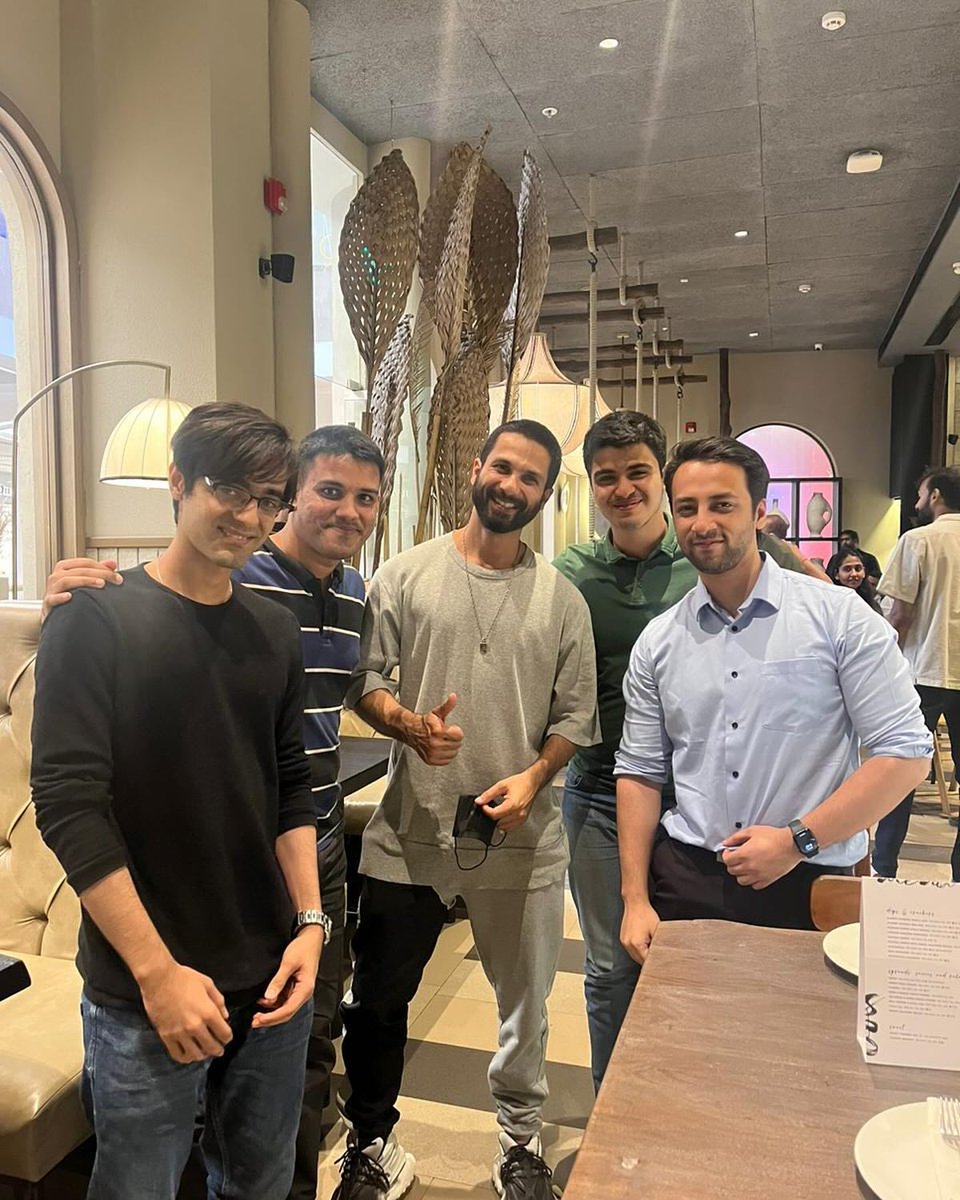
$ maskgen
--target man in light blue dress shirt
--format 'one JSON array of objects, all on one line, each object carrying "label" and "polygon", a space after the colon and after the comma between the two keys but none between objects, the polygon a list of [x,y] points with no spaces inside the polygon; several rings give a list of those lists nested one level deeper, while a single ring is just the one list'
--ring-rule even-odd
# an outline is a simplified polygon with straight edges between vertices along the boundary
[{"label": "man in light blue dress shirt", "polygon": [[[851,592],[781,568],[758,550],[756,535],[770,475],[761,457],[734,439],[711,438],[679,444],[664,474],[678,541],[700,576],[697,586],[675,606],[650,622],[634,646],[624,684],[626,715],[617,764],[617,814],[625,911],[620,937],[631,956],[642,963],[659,919],[727,919],[766,926],[811,928],[808,892],[821,872],[846,873],[868,851],[867,829],[926,776],[932,750],[910,674],[889,625]],[[660,792],[672,764],[677,803],[661,820]],[[860,742],[871,756],[859,766]]]}]

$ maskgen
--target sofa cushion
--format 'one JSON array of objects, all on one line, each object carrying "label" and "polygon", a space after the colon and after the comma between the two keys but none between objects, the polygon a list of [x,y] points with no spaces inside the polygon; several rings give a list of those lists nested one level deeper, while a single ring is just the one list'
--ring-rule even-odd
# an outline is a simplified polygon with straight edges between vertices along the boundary
[{"label": "sofa cushion", "polygon": [[0,1174],[37,1181],[90,1134],[82,1108],[79,1091],[83,1054],[80,1008],[81,980],[73,962],[49,956],[18,955],[25,963],[32,979],[32,986],[0,1003]]}]

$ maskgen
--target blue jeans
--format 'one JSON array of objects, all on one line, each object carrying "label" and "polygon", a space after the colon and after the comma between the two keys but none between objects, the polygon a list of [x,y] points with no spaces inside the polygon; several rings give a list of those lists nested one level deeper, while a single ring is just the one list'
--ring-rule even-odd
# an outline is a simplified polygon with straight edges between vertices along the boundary
[{"label": "blue jeans", "polygon": [[599,1088],[639,976],[640,969],[619,943],[623,909],[614,796],[610,793],[591,793],[578,786],[581,781],[579,774],[569,770],[563,799],[563,814],[570,850],[569,880],[585,944],[585,991],[594,1088]]},{"label": "blue jeans", "polygon": [[174,1200],[191,1149],[198,1107],[202,1105],[205,1119],[201,1147],[207,1172],[207,1200],[285,1200],[291,1182],[312,1004],[308,1003],[285,1025],[251,1031],[252,1006],[229,1014],[234,1036],[223,1058],[188,1064],[175,1063],[142,1012],[93,1004],[85,995],[81,1003],[85,1052],[82,1086],[84,1104],[98,1140],[87,1200]]}]

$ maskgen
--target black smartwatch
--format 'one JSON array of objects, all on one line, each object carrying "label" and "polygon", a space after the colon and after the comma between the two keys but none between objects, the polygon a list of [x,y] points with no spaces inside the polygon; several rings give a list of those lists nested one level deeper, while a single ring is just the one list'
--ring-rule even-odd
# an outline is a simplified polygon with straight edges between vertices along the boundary
[{"label": "black smartwatch", "polygon": [[788,827],[792,835],[795,845],[803,857],[809,859],[814,857],[818,854],[820,849],[817,839],[810,829],[799,820],[792,820]]}]

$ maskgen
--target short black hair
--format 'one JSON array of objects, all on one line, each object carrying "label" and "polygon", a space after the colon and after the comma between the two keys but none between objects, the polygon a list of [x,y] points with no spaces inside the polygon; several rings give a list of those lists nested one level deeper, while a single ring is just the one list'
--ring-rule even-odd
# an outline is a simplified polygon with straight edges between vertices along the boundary
[{"label": "short black hair", "polygon": [[734,438],[722,437],[708,437],[679,443],[673,448],[671,459],[665,468],[664,476],[667,493],[672,502],[672,486],[674,477],[679,466],[688,462],[701,461],[727,463],[739,467],[743,470],[754,511],[766,495],[769,483],[769,471],[763,459],[755,450]]},{"label": "short black hair", "polygon": [[639,444],[646,446],[654,456],[662,472],[666,462],[666,435],[661,425],[653,418],[643,413],[622,409],[608,413],[594,423],[587,432],[583,445],[583,461],[589,479],[593,460],[599,450],[609,447],[622,448]]},{"label": "short black hair", "polygon": [[938,489],[944,502],[951,510],[960,510],[960,467],[953,466],[949,467],[926,467],[917,485],[927,482],[928,491]]},{"label": "short black hair", "polygon": [[315,458],[320,455],[348,456],[360,462],[374,465],[382,482],[385,466],[382,452],[373,440],[355,427],[350,425],[330,425],[318,428],[306,435],[298,447],[299,469],[299,483],[303,482]]},{"label": "short black hair", "polygon": [[[190,494],[197,479],[206,476],[227,483],[242,484],[275,479],[284,481],[283,500],[292,502],[296,493],[297,475],[297,453],[291,436],[282,424],[253,407],[236,403],[210,403],[192,408],[174,434],[171,443],[173,463],[182,474],[186,493]],[[174,515],[178,517],[178,503],[174,501]]]},{"label": "short black hair", "polygon": [[562,460],[562,453],[560,445],[554,434],[544,425],[537,421],[520,418],[503,423],[490,433],[479,454],[479,461],[484,464],[501,435],[514,433],[537,443],[547,450],[550,459],[545,488],[552,488],[560,471]]},{"label": "short black hair", "polygon": [[845,529],[840,531],[838,536],[838,540],[842,540],[847,535],[855,541],[859,543],[859,532],[853,529]]}]

